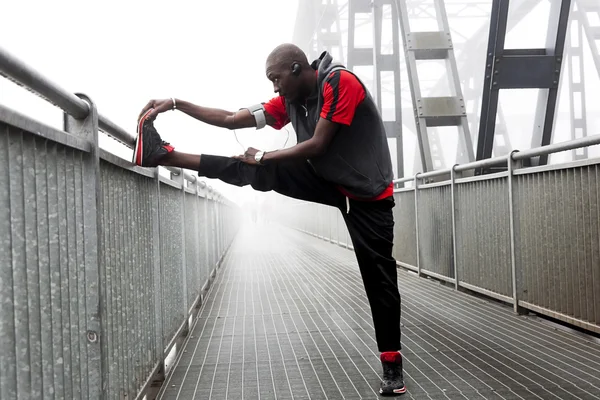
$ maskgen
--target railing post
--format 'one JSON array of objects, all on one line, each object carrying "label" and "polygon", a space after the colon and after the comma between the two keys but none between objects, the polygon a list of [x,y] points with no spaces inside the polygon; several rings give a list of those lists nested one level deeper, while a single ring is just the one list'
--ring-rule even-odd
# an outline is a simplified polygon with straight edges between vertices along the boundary
[{"label": "railing post", "polygon": [[509,154],[507,163],[508,167],[508,179],[509,211],[509,221],[511,264],[512,287],[513,301],[514,303],[513,308],[516,313],[521,313],[523,309],[519,305],[519,287],[521,280],[518,276],[519,272],[516,257],[516,237],[515,226],[516,222],[515,209],[515,189],[516,179],[514,175],[514,171],[522,166],[522,162],[514,160],[513,155],[519,151],[514,150]]},{"label": "railing post", "polygon": [[207,207],[208,217],[210,221],[210,228],[206,240],[210,242],[210,252],[209,271],[209,275],[211,282],[214,278],[216,273],[216,263],[217,261],[215,239],[215,222],[213,209],[213,205],[211,201],[214,197],[214,192],[212,186],[208,186],[208,190],[207,203]]},{"label": "railing post", "polygon": [[461,173],[456,171],[455,168],[459,165],[457,164],[452,167],[451,172],[451,193],[452,215],[452,231],[453,251],[454,263],[453,261],[455,284],[455,289],[458,290],[460,285],[459,282],[459,259],[458,255],[457,234],[457,210],[458,206],[457,201],[457,189],[456,180],[458,175],[459,177]]},{"label": "railing post", "polygon": [[206,276],[206,281],[202,288],[201,294],[202,296],[202,300],[204,300],[205,290],[207,290],[210,284],[210,256],[209,235],[210,225],[209,227],[208,212],[208,201],[209,193],[207,184],[202,180],[199,184],[199,192],[203,194],[204,198],[202,215],[203,215],[202,221],[202,225],[204,230],[204,241],[203,239],[205,250],[204,265],[207,271]]},{"label": "railing post", "polygon": [[421,276],[420,255],[419,233],[418,210],[418,197],[419,177],[420,173],[416,173],[414,180],[414,184],[415,212],[415,223],[416,245],[416,260],[417,272],[419,277]]},{"label": "railing post", "polygon": [[198,271],[199,278],[198,281],[198,297],[197,308],[199,309],[203,303],[202,292],[202,287],[203,283],[201,280],[201,264],[202,266],[200,255],[200,230],[201,226],[200,213],[200,183],[197,178],[194,183],[195,193],[195,199],[196,217],[194,221],[195,227],[195,244],[197,265],[195,267]]},{"label": "railing post", "polygon": [[79,309],[85,304],[85,325],[80,334],[79,340],[86,343],[85,354],[81,354],[80,362],[81,374],[81,389],[82,396],[90,398],[104,398],[103,390],[106,379],[107,370],[102,366],[103,352],[106,348],[102,334],[102,307],[100,295],[101,291],[100,279],[99,240],[102,234],[102,197],[100,181],[99,147],[98,140],[98,114],[95,105],[90,98],[82,94],[76,95],[89,104],[89,113],[85,119],[76,119],[65,112],[64,117],[64,130],[87,139],[91,146],[89,154],[84,156],[82,176],[82,201],[85,253],[84,251],[85,291],[84,296],[77,299]]},{"label": "railing post", "polygon": [[[178,175],[171,173],[171,180],[181,185],[181,208],[180,223],[181,229],[182,251],[182,283],[183,305],[183,314],[186,319],[188,314],[187,281],[186,246],[185,238],[186,236],[185,221],[185,186],[186,186],[183,169],[181,169]],[[187,329],[182,332],[183,337],[187,335]]]},{"label": "railing post", "polygon": [[160,387],[164,381],[165,377],[164,352],[164,346],[162,308],[162,264],[160,244],[161,236],[160,218],[161,214],[160,185],[161,187],[159,169],[155,168],[154,189],[155,198],[152,202],[152,240],[153,280],[155,332],[155,343],[159,365],[157,376],[153,383],[152,387]]}]

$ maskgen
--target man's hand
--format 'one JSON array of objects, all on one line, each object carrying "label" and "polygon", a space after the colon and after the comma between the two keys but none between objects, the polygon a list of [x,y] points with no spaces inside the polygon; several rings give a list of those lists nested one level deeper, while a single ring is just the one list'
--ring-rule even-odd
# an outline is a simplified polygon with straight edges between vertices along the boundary
[{"label": "man's hand", "polygon": [[149,110],[153,109],[149,114],[147,119],[152,120],[159,114],[166,111],[172,110],[174,105],[172,99],[162,99],[158,100],[150,100],[147,104],[142,110],[138,117],[138,121],[144,113]]},{"label": "man's hand", "polygon": [[251,147],[246,150],[246,152],[242,155],[232,157],[234,158],[234,159],[242,161],[250,165],[260,165],[256,162],[255,157],[256,153],[260,150]]}]

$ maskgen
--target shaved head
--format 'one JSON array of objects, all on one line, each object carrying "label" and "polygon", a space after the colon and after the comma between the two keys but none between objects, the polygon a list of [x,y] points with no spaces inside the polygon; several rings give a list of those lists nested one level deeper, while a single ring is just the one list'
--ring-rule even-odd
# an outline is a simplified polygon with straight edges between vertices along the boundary
[{"label": "shaved head", "polygon": [[[266,62],[266,75],[269,80],[273,82],[274,92],[292,102],[302,100],[309,96],[311,92],[316,91],[316,71],[310,66],[305,53],[298,46],[288,43],[277,46],[268,56]],[[296,72],[292,72],[296,62],[301,68],[295,68]]]},{"label": "shaved head", "polygon": [[267,69],[275,67],[278,68],[290,68],[293,63],[296,62],[300,63],[302,67],[310,66],[306,55],[298,46],[288,43],[277,46],[269,55],[266,62]]}]

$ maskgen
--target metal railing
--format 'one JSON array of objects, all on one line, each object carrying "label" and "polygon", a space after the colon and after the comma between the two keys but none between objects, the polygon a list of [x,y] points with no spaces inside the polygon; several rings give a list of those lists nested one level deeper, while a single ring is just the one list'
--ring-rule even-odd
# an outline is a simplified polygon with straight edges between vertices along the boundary
[{"label": "metal railing", "polygon": [[0,104],[0,308],[0,399],[84,398],[95,399],[136,399],[156,391],[165,374],[165,359],[187,333],[220,263],[238,228],[237,208],[205,184],[179,169],[171,169],[171,179],[161,176],[156,169],[140,168],[98,148],[98,129],[132,147],[134,142],[133,136],[98,114],[90,98],[67,92],[0,48],[0,74],[42,96],[65,111],[64,130],[53,129]]},{"label": "metal railing", "polygon": [[[516,312],[530,310],[600,334],[600,159],[590,159],[561,164],[526,168],[523,162],[539,156],[600,144],[600,134],[567,142],[512,153],[506,157],[498,157],[395,180],[397,186],[412,182],[412,187],[396,188],[394,255],[398,265],[424,276],[429,276],[452,284],[458,289],[466,289],[512,304]],[[349,239],[339,210],[325,206],[299,202],[287,220],[293,227],[349,248]],[[508,171],[476,176],[470,172],[477,169],[505,165]],[[432,178],[446,179],[435,183]]]}]

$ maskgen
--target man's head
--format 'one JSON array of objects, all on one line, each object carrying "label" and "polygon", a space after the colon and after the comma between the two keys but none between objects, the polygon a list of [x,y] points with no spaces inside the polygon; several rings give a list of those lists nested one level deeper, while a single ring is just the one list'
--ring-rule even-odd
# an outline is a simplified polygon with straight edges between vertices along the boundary
[{"label": "man's head", "polygon": [[266,62],[266,72],[267,78],[273,82],[275,92],[283,96],[289,101],[299,101],[310,95],[313,90],[316,83],[315,72],[311,67],[304,52],[298,47],[292,44],[283,44],[276,47],[269,55]]}]

